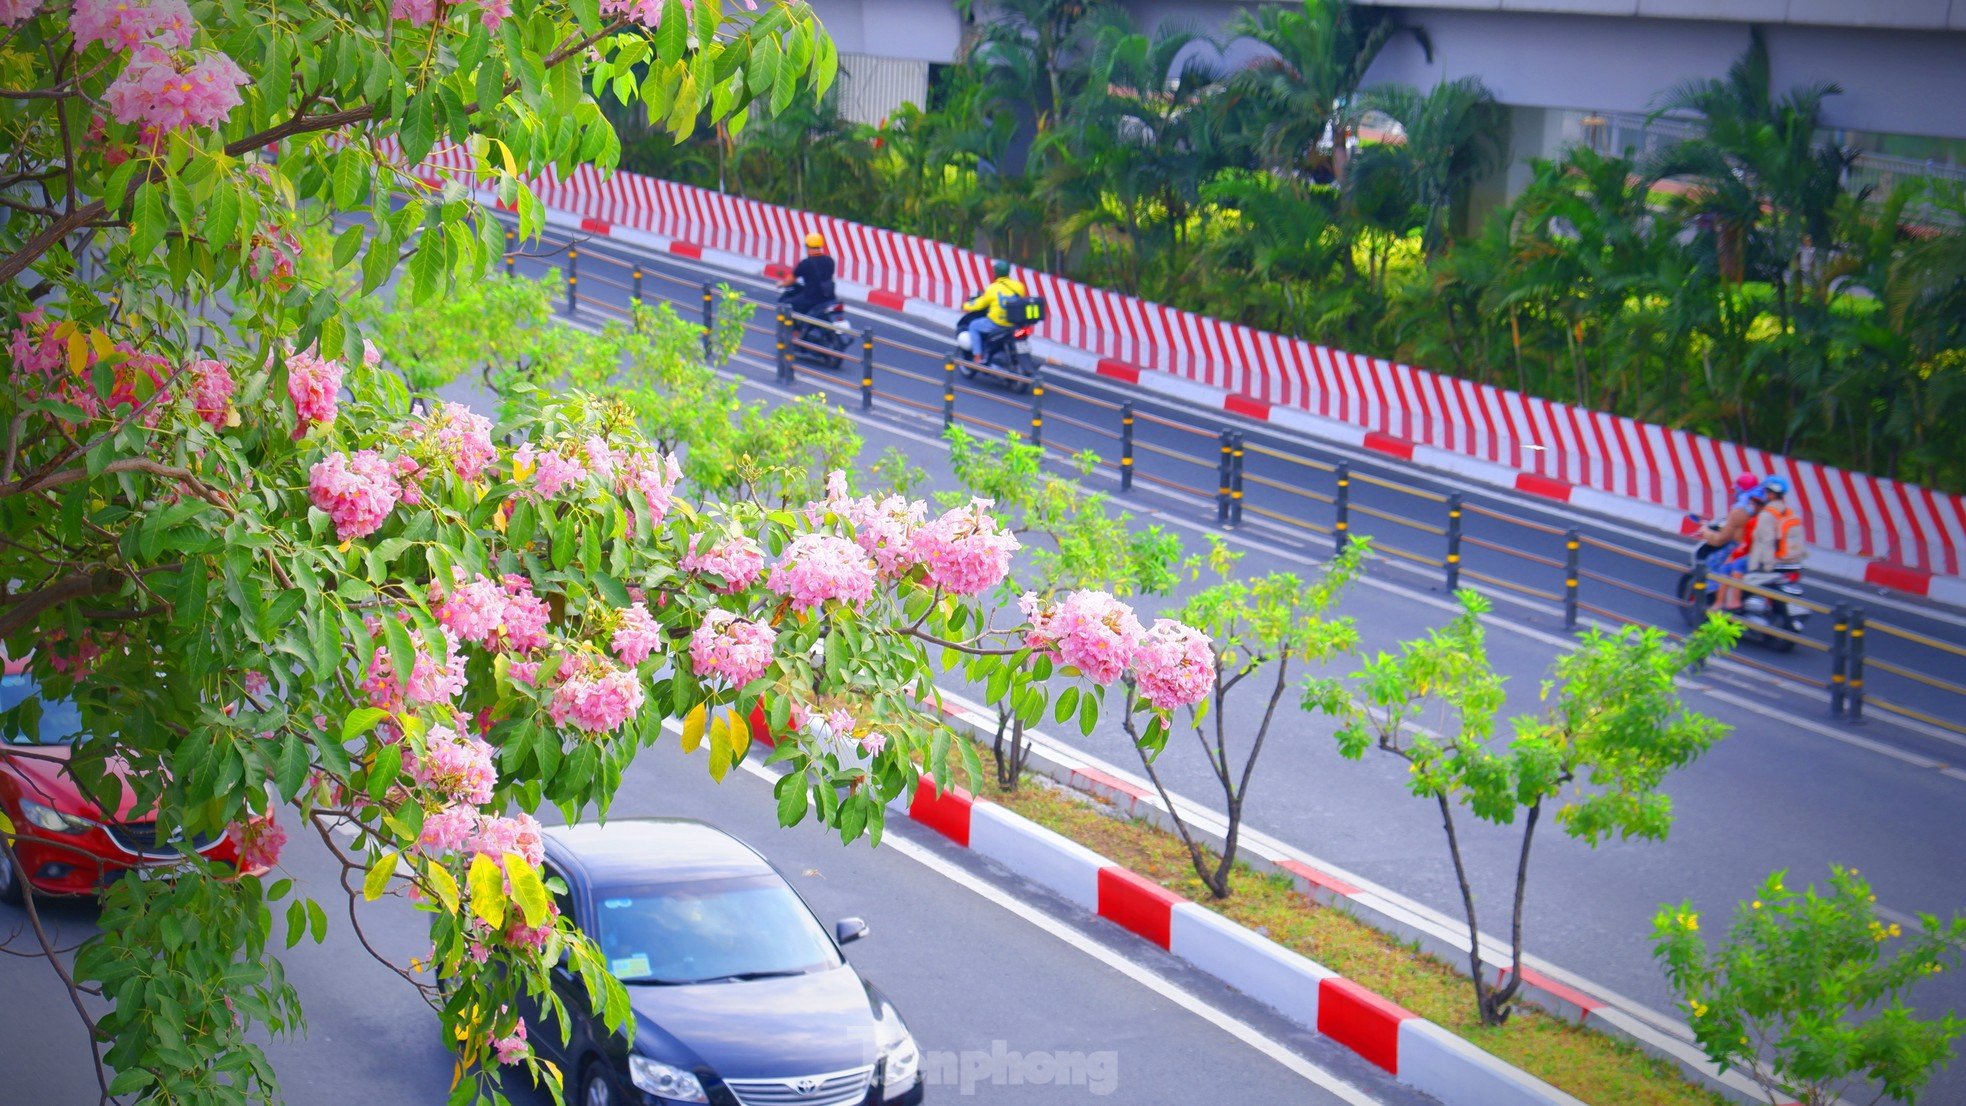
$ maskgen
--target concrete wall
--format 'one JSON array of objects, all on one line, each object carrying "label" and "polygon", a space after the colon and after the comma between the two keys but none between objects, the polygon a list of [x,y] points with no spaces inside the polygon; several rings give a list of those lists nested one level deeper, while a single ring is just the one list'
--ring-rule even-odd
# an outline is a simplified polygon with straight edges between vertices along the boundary
[{"label": "concrete wall", "polygon": [[[1401,82],[1423,87],[1465,75],[1480,76],[1504,103],[1523,106],[1630,112],[1648,111],[1660,91],[1681,80],[1720,76],[1749,42],[1749,25],[1710,21],[1643,19],[1608,20],[1586,15],[1444,10],[1431,6],[1411,9],[1408,16],[1426,27],[1435,48],[1431,64],[1409,39],[1396,40],[1372,67],[1369,82]],[[1765,29],[1777,89],[1818,81],[1837,81],[1845,91],[1825,104],[1826,124],[1843,129],[1966,138],[1966,32],[1918,32],[1779,24]]]}]

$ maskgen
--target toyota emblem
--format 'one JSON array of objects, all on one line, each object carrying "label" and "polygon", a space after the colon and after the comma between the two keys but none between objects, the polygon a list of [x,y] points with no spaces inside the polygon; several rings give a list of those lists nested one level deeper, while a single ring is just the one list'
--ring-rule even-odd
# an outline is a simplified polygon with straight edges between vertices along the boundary
[{"label": "toyota emblem", "polygon": [[807,1077],[796,1080],[792,1085],[799,1094],[808,1096],[813,1094],[819,1089],[821,1082],[818,1078]]}]

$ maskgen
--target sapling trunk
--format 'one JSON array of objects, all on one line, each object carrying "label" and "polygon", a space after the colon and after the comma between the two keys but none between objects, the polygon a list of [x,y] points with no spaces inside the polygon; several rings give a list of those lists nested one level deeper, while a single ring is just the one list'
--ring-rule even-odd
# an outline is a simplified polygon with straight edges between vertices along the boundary
[{"label": "sapling trunk", "polygon": [[1469,964],[1478,1011],[1485,1025],[1500,1025],[1502,1020],[1491,1005],[1491,993],[1483,974],[1483,961],[1480,948],[1478,917],[1473,893],[1458,840],[1449,797],[1443,793],[1436,795],[1463,904],[1470,939]]}]

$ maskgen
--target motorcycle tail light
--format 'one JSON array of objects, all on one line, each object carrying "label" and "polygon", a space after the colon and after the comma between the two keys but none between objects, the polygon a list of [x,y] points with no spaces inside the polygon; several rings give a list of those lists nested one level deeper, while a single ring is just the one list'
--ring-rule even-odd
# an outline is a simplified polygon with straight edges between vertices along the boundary
[{"label": "motorcycle tail light", "polygon": [[1798,571],[1792,571],[1786,574],[1786,580],[1790,583],[1799,583],[1801,573]]},{"label": "motorcycle tail light", "polygon": [[1015,337],[1019,339],[1029,338],[1034,329],[1030,327],[1018,328],[1015,332]]}]

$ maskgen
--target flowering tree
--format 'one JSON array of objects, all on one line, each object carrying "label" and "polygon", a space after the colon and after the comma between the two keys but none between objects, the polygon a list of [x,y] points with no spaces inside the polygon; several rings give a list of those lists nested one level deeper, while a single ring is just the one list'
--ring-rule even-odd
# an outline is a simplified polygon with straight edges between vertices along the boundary
[{"label": "flowering tree", "polygon": [[1951,1011],[1931,1021],[1918,1019],[1905,999],[1918,982],[1959,967],[1966,936],[1966,917],[1921,916],[1922,932],[1906,936],[1899,924],[1880,918],[1874,895],[1856,870],[1832,867],[1828,888],[1795,890],[1785,884],[1786,872],[1773,872],[1752,899],[1738,906],[1729,935],[1712,951],[1699,934],[1699,916],[1690,903],[1662,907],[1654,919],[1654,947],[1706,1056],[1722,1067],[1746,1069],[1772,1103],[1798,1101],[1804,1106],[1830,1106],[1868,1082],[1893,1101],[1911,1104],[1951,1053],[1951,1044],[1966,1027]]},{"label": "flowering tree", "polygon": [[[1128,514],[1111,515],[1105,495],[1087,492],[1081,483],[1044,469],[1044,449],[1021,442],[1014,433],[997,440],[977,438],[959,425],[944,433],[950,447],[950,467],[963,491],[951,494],[957,502],[966,497],[984,500],[1025,545],[1025,566],[1004,581],[1000,591],[1006,600],[1028,595],[1035,604],[1063,591],[1095,588],[1119,597],[1167,592],[1191,562],[1183,558],[1179,538],[1158,526],[1135,530]],[[1040,655],[1034,665],[1000,665],[987,658],[972,658],[965,675],[984,684],[985,698],[998,712],[992,748],[998,787],[1015,792],[1028,756],[1026,729],[1040,721],[1046,700],[1042,684],[1051,677],[1051,660]],[[1074,720],[1088,735],[1097,716],[1099,691],[1071,690],[1054,700],[1055,722]],[[1090,475],[1097,458],[1089,454],[1080,456],[1080,477]]]},{"label": "flowering tree", "polygon": [[[1130,702],[1124,723],[1148,775],[1163,800],[1197,875],[1217,899],[1228,898],[1251,779],[1269,730],[1293,676],[1292,664],[1319,665],[1356,651],[1358,633],[1351,617],[1330,617],[1331,609],[1357,576],[1370,550],[1370,539],[1358,538],[1309,585],[1293,573],[1272,573],[1248,580],[1235,574],[1241,555],[1214,537],[1207,560],[1216,582],[1188,599],[1175,613],[1189,629],[1183,647],[1188,663],[1166,673],[1144,672],[1128,685],[1131,693],[1140,679],[1184,681],[1184,693],[1202,692],[1186,720],[1224,797],[1225,833],[1220,855],[1211,861],[1170,797],[1155,764],[1170,735],[1162,728],[1147,737],[1135,731]],[[1312,678],[1304,705],[1340,714],[1347,700],[1335,680]],[[1268,692],[1258,715],[1230,717],[1231,695],[1254,675],[1260,682],[1248,685]],[[1231,733],[1241,750],[1232,752]]]},{"label": "flowering tree", "polygon": [[[268,949],[273,905],[285,903],[289,942],[329,927],[323,895],[397,900],[427,916],[432,952],[416,966],[388,965],[428,999],[459,1053],[453,1101],[496,1100],[507,1065],[557,1087],[560,1074],[534,1059],[514,999],[548,994],[548,970],[564,958],[611,1025],[627,1031],[625,994],[589,941],[559,917],[541,873],[540,805],[603,812],[634,752],[682,717],[719,778],[748,751],[729,710],[763,700],[782,718],[832,688],[852,688],[866,759],[798,740],[782,744],[781,815],[811,804],[847,838],[878,829],[883,805],[915,782],[935,648],[1015,655],[1020,631],[988,626],[977,596],[1002,579],[1013,544],[980,509],[930,523],[864,517],[836,487],[801,510],[682,499],[676,458],[651,442],[622,398],[513,382],[498,424],[451,403],[413,412],[405,380],[364,343],[356,300],[394,277],[412,305],[483,273],[505,245],[499,224],[421,163],[440,140],[473,153],[472,184],[498,190],[531,235],[543,224],[527,175],[613,157],[617,144],[588,89],[645,105],[658,125],[685,132],[702,116],[737,123],[754,96],[781,105],[831,79],[833,49],[799,2],[727,19],[716,0],[408,0],[366,1],[0,0],[0,135],[0,285],[8,364],[0,399],[0,641],[39,689],[0,717],[0,756],[54,760],[101,809],[154,817],[183,862],[141,870],[104,891],[103,926],[68,967],[42,942],[89,1028],[104,1097],[159,1102],[251,1101],[277,1095],[259,1038],[299,1026],[298,1000]],[[289,830],[315,835],[343,868],[338,889],[299,886],[279,868]],[[21,874],[23,852],[73,850],[70,823],[0,824],[0,861]],[[312,219],[359,212],[318,270],[301,255],[303,205]],[[72,700],[82,727],[59,752],[34,745],[47,704]]]},{"label": "flowering tree", "polygon": [[[1329,684],[1306,688],[1305,708],[1343,712],[1347,720],[1336,736],[1342,754],[1355,760],[1374,747],[1408,762],[1412,795],[1433,801],[1440,813],[1468,927],[1471,984],[1484,1025],[1505,1023],[1522,980],[1523,911],[1532,845],[1545,805],[1555,805],[1554,820],[1563,833],[1593,846],[1612,837],[1663,840],[1675,819],[1671,800],[1660,788],[1666,774],[1695,760],[1728,732],[1725,724],[1686,708],[1676,692],[1675,679],[1732,645],[1739,628],[1716,616],[1675,648],[1659,629],[1627,627],[1613,635],[1593,630],[1556,661],[1554,679],[1543,684],[1544,713],[1513,718],[1513,735],[1504,748],[1492,747],[1504,701],[1503,681],[1489,662],[1480,617],[1489,609],[1486,598],[1465,589],[1458,594],[1464,611],[1445,628],[1367,662],[1357,680],[1362,703],[1344,703]],[[1522,827],[1513,887],[1510,971],[1499,983],[1485,976],[1478,917],[1455,814],[1464,805],[1481,821]],[[1429,713],[1439,718],[1434,729],[1424,728]]]}]

